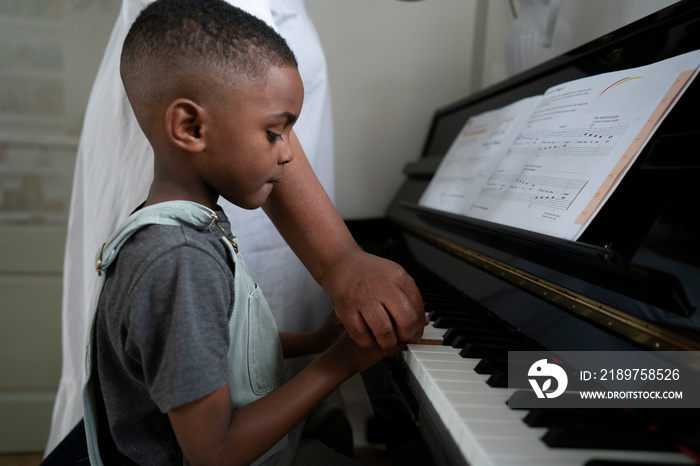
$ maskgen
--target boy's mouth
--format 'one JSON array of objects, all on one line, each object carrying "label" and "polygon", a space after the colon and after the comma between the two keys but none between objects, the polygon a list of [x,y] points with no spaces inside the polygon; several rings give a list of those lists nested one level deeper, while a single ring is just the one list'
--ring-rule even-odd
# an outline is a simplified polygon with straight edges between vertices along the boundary
[{"label": "boy's mouth", "polygon": [[283,174],[283,172],[278,176],[269,180],[269,182],[274,183],[276,183],[280,181],[283,177],[284,172]]}]

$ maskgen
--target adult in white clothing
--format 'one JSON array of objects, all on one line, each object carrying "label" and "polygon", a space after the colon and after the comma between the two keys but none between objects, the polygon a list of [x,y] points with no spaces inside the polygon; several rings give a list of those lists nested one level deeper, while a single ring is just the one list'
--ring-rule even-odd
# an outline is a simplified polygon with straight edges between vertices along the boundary
[{"label": "adult in white clothing", "polygon": [[[274,26],[288,42],[297,57],[305,91],[303,110],[294,130],[299,142],[298,153],[263,210],[245,211],[221,200],[239,242],[246,252],[246,261],[256,282],[261,286],[281,330],[300,331],[315,327],[332,305],[352,336],[365,347],[378,343],[386,347],[397,339],[408,340],[420,337],[425,322],[419,294],[412,281],[399,266],[359,251],[327,195],[333,195],[333,138],[330,100],[324,56],[318,38],[301,0],[226,0]],[[122,43],[131,24],[149,0],[124,0],[89,98],[77,156],[70,210],[64,268],[62,315],[63,366],[46,452],[50,452],[82,417],[81,395],[84,382],[84,354],[98,280],[94,267],[95,253],[114,229],[145,199],[153,175],[152,152],[133,115],[119,77],[119,59]]]}]

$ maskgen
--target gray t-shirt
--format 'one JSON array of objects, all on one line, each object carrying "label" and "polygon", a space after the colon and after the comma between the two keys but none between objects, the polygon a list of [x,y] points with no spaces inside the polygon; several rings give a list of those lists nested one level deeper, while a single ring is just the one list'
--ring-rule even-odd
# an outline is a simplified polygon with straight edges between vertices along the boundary
[{"label": "gray t-shirt", "polygon": [[[104,400],[99,422],[106,416],[113,441],[120,452],[138,464],[182,464],[182,455],[166,413],[171,409],[201,398],[224,386],[228,380],[227,352],[229,347],[228,323],[233,306],[233,266],[220,240],[221,231],[202,231],[180,226],[150,225],[139,230],[123,245],[115,261],[110,267],[99,303],[95,325],[95,344],[97,373]],[[230,232],[228,221],[222,211],[217,210],[220,225]]]}]

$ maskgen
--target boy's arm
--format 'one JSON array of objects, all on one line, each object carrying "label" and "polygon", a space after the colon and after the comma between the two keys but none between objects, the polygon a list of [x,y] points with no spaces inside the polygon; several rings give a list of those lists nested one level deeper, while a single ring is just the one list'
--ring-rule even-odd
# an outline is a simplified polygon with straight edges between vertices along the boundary
[{"label": "boy's arm", "polygon": [[169,411],[168,415],[179,444],[190,464],[249,464],[263,454],[307,416],[318,404],[329,396],[337,387],[354,374],[367,368],[383,357],[397,352],[403,347],[395,347],[389,350],[383,350],[379,347],[361,348],[354,344],[346,334],[334,345],[322,354],[287,383],[269,394],[245,406],[232,411],[228,384],[205,397]]},{"label": "boy's arm", "polygon": [[283,351],[283,355],[285,359],[294,357],[303,356],[319,353],[325,349],[318,340],[314,338],[312,333],[294,332],[280,332],[279,336]]},{"label": "boy's arm", "polygon": [[314,332],[280,332],[279,335],[283,352],[284,358],[289,358],[314,354],[323,352],[335,343],[344,330],[342,323],[334,312],[329,312],[323,323]]},{"label": "boy's arm", "polygon": [[263,208],[287,242],[328,296],[333,307],[354,340],[364,348],[378,343],[382,348],[389,348],[398,342],[416,341],[421,337],[426,321],[420,294],[413,280],[398,264],[364,252],[358,246],[316,177],[293,131],[290,136],[295,153],[294,160],[285,166],[285,175],[276,185]]}]

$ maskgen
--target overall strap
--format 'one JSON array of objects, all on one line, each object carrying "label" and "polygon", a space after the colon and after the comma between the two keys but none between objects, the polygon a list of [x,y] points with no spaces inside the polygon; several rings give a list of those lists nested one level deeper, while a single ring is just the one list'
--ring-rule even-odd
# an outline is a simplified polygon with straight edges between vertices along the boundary
[{"label": "overall strap", "polygon": [[236,244],[218,224],[218,217],[214,211],[202,205],[187,201],[169,201],[142,208],[130,216],[111,236],[98,252],[95,263],[97,272],[101,278],[93,306],[93,316],[86,351],[86,381],[83,391],[83,403],[87,442],[91,464],[98,466],[103,464],[99,449],[98,434],[98,422],[96,406],[96,382],[92,377],[93,353],[93,341],[96,311],[105,280],[105,274],[101,273],[112,264],[122,246],[136,231],[148,225],[162,225],[185,226],[200,230],[219,228],[225,234],[221,239],[234,260],[238,248]]},{"label": "overall strap", "polygon": [[213,210],[199,204],[187,201],[170,201],[146,207],[132,214],[110,238],[103,245],[96,258],[96,268],[98,275],[112,263],[122,246],[131,235],[144,226],[155,224],[176,226],[180,225],[202,230],[209,228],[215,223],[218,228],[217,217]]}]

